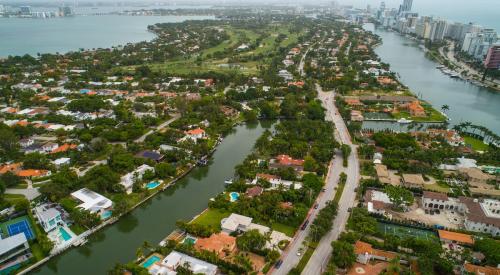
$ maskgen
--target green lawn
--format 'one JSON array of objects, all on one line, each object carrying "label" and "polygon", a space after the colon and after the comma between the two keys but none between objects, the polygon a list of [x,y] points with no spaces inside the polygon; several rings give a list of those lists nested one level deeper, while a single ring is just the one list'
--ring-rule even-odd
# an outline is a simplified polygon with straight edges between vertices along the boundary
[{"label": "green lawn", "polygon": [[487,145],[482,141],[478,139],[472,137],[466,136],[464,136],[464,142],[472,147],[473,150],[480,151],[485,151],[488,149],[488,145]]},{"label": "green lawn", "polygon": [[340,199],[343,192],[343,190],[345,186],[345,182],[339,182],[339,184],[336,191],[334,198],[333,202],[338,203]]},{"label": "green lawn", "polygon": [[425,184],[424,187],[425,190],[434,191],[436,192],[447,193],[451,191],[449,186],[448,186],[444,183],[436,183],[434,184]]},{"label": "green lawn", "polygon": [[25,195],[17,194],[5,194],[3,195],[5,200],[13,204],[21,200],[25,200],[27,199],[23,196]]},{"label": "green lawn", "polygon": [[293,237],[295,233],[296,229],[296,228],[286,225],[279,223],[273,223],[271,226],[272,229],[283,233],[290,237]]},{"label": "green lawn", "polygon": [[294,274],[298,274],[302,273],[303,270],[307,264],[313,253],[317,244],[312,244],[309,246],[307,246],[307,250],[304,253],[302,257],[297,265],[294,269],[294,271],[298,271],[298,272]]},{"label": "green lawn", "polygon": [[224,218],[228,217],[231,213],[219,209],[215,209],[209,208],[190,223],[192,223],[204,225],[219,229],[220,231],[220,221]]}]

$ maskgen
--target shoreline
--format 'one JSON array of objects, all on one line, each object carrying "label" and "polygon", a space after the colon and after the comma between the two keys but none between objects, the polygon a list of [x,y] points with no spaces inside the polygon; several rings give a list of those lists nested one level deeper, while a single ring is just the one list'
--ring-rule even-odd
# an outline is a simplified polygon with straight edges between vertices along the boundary
[{"label": "shoreline", "polygon": [[[463,81],[474,85],[479,87],[492,90],[494,92],[500,92],[500,85],[495,86],[495,84],[487,83],[487,82],[475,79],[472,77],[464,76],[457,72],[458,77],[454,79],[459,79]],[[423,45],[420,42],[421,40],[411,36],[410,37],[395,30],[391,28],[381,27],[385,30],[395,33],[402,37],[419,43],[419,45]],[[437,53],[442,59],[452,64],[458,68],[462,71],[469,71],[469,69],[462,66],[458,65],[452,60],[442,54],[440,50],[438,50]],[[435,59],[427,58],[435,63],[445,67],[445,68],[450,69],[450,68],[446,66],[445,62],[439,59]],[[424,45],[424,47],[417,47],[425,53],[432,51]],[[374,48],[378,46],[383,42],[374,45]],[[377,25],[374,26],[377,27]]]}]

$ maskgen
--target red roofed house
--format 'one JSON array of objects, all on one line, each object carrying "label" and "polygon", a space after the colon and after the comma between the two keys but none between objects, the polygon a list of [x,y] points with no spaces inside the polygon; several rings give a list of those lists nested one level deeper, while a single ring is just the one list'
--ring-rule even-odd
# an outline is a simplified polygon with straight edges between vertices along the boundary
[{"label": "red roofed house", "polygon": [[294,86],[302,88],[303,87],[305,83],[302,81],[298,81],[294,82],[288,82],[288,86]]},{"label": "red roofed house", "polygon": [[236,237],[231,236],[225,233],[216,233],[218,234],[213,234],[208,238],[198,239],[195,244],[195,248],[199,251],[204,250],[213,252],[217,254],[221,258],[228,256],[236,249]]},{"label": "red roofed house", "polygon": [[51,171],[47,170],[28,169],[24,170],[21,170],[17,172],[17,176],[27,178],[35,178],[49,176],[51,175]]},{"label": "red roofed house", "polygon": [[372,248],[371,244],[360,241],[356,241],[354,248],[354,251],[357,256],[357,262],[364,264],[366,264],[372,260],[390,261],[398,256],[398,254],[393,252],[385,251]]},{"label": "red roofed house", "polygon": [[22,165],[22,163],[11,163],[13,164],[8,164],[0,166],[0,174],[4,174],[8,172],[14,173],[15,174],[21,169]]},{"label": "red roofed house", "polygon": [[298,159],[294,159],[288,155],[278,155],[275,160],[272,160],[269,166],[275,169],[292,167],[295,171],[299,172],[303,172],[303,168],[304,160]]},{"label": "red roofed house", "polygon": [[184,139],[190,139],[195,142],[199,139],[207,138],[206,137],[206,135],[205,130],[204,130],[200,128],[196,128],[196,129],[189,130],[185,132],[186,136],[185,135]]},{"label": "red roofed house", "polygon": [[416,100],[418,101],[414,101],[407,104],[407,108],[410,113],[411,116],[420,117],[425,117],[426,115],[425,110],[420,103],[420,101]]},{"label": "red roofed house", "polygon": [[493,267],[489,266],[479,266],[468,263],[465,263],[464,266],[464,270],[470,273],[478,275],[500,275],[500,268]]},{"label": "red roofed house", "polygon": [[77,145],[73,144],[64,144],[51,151],[51,154],[57,154],[55,153],[65,152],[69,150],[77,148]]}]

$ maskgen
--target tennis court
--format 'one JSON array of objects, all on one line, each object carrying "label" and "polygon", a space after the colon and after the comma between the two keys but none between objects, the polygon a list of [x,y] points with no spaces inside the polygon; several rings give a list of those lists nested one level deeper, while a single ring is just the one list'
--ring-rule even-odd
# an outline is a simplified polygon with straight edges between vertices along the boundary
[{"label": "tennis court", "polygon": [[402,238],[412,237],[414,238],[426,240],[437,240],[436,234],[433,231],[414,228],[391,224],[379,222],[377,225],[380,232],[384,234],[396,235]]},{"label": "tennis court", "polygon": [[3,232],[8,234],[8,236],[12,236],[20,233],[24,233],[27,239],[31,240],[35,238],[35,236],[28,220],[27,216],[24,216],[8,221],[2,225],[2,230]]}]

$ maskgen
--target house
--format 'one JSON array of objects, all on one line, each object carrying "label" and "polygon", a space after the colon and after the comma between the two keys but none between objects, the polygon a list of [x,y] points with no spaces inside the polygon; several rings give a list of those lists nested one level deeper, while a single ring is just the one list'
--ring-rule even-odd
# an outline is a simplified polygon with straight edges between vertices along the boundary
[{"label": "house", "polygon": [[459,203],[456,199],[447,197],[447,194],[428,191],[423,191],[422,200],[422,206],[424,209],[428,209],[451,210],[456,210],[460,207]]},{"label": "house", "polygon": [[387,76],[379,76],[377,77],[377,81],[380,85],[384,86],[389,85],[396,84],[396,80],[395,82],[391,77]]},{"label": "house", "polygon": [[363,242],[358,240],[355,244],[354,248],[354,252],[357,256],[356,261],[362,264],[366,264],[372,260],[377,260],[389,262],[390,261],[398,256],[398,254],[393,252],[386,251],[374,249],[371,244]]},{"label": "house", "polygon": [[35,142],[33,138],[24,138],[19,141],[19,146],[20,144],[21,148],[25,148],[30,146],[34,144]]},{"label": "house", "polygon": [[25,178],[37,178],[46,177],[51,175],[51,171],[47,170],[30,169],[26,169],[24,170],[20,170],[17,172],[17,176]]},{"label": "house", "polygon": [[18,171],[21,170],[22,166],[22,163],[18,162],[18,163],[5,164],[5,165],[0,166],[0,175],[2,175],[8,172],[15,174],[17,174]]},{"label": "house", "polygon": [[467,272],[467,274],[484,275],[500,275],[500,268],[496,267],[486,266],[482,266],[474,265],[469,263],[465,263],[463,267],[463,270]]},{"label": "house", "polygon": [[361,122],[365,120],[364,119],[362,112],[358,110],[351,110],[350,114],[351,118],[351,121],[357,121]]},{"label": "house", "polygon": [[50,142],[48,142],[44,144],[41,147],[42,152],[47,153],[53,152],[55,150],[60,146],[56,143]]},{"label": "house", "polygon": [[252,187],[247,189],[245,193],[245,195],[251,198],[253,198],[259,196],[263,193],[263,188],[260,186],[254,186]]},{"label": "house", "polygon": [[270,189],[274,189],[282,187],[289,189],[293,188],[294,189],[299,189],[303,186],[299,183],[293,182],[294,181],[283,180],[279,177],[275,175],[258,173],[260,174],[257,174],[255,179],[250,183],[256,185],[260,179],[264,180],[270,183],[271,185]]},{"label": "house", "polygon": [[59,158],[53,161],[53,164],[57,167],[59,168],[63,166],[68,165],[70,164],[71,160],[70,158],[62,157],[64,158]]},{"label": "house", "polygon": [[221,226],[222,232],[224,232],[228,234],[230,234],[234,232],[243,232],[247,231],[247,227],[251,224],[252,220],[252,218],[237,214],[233,213],[227,218],[225,218],[221,220]]},{"label": "house", "polygon": [[463,157],[456,159],[457,163],[455,164],[441,164],[438,169],[452,171],[456,171],[460,169],[467,168],[477,168],[477,162],[475,159],[471,159]]},{"label": "house", "polygon": [[448,244],[455,244],[472,246],[474,243],[474,241],[471,235],[460,233],[443,230],[438,230],[438,234],[441,242]]},{"label": "house", "polygon": [[464,145],[464,140],[457,132],[453,130],[441,129],[426,129],[427,133],[432,137],[443,137],[447,142],[449,144],[456,147],[457,146]]},{"label": "house", "polygon": [[66,143],[52,150],[50,153],[53,154],[65,152],[69,150],[76,149],[77,147],[77,145],[75,144],[68,144]]},{"label": "house", "polygon": [[227,106],[220,106],[221,113],[222,111],[226,116],[230,117],[234,117],[239,115],[239,111],[231,107]]},{"label": "house", "polygon": [[32,255],[30,249],[27,238],[22,232],[15,235],[4,238],[0,238],[0,273],[4,274],[9,274],[11,273],[7,270],[11,267],[22,263],[30,259]]},{"label": "house", "polygon": [[57,209],[49,207],[48,205],[44,204],[41,205],[36,207],[35,207],[34,211],[37,218],[40,224],[45,231],[45,232],[49,232],[58,227],[62,222],[61,214]]},{"label": "house", "polygon": [[92,213],[103,214],[111,209],[114,203],[109,199],[87,188],[83,188],[70,194],[71,196],[82,203],[76,207],[86,210]]},{"label": "house", "polygon": [[158,273],[156,272],[152,273],[150,268],[150,274],[169,275],[177,274],[174,271],[180,266],[189,266],[189,269],[195,274],[213,275],[217,274],[218,270],[217,266],[209,263],[176,251],[173,251],[163,259],[160,264],[155,264],[152,269],[157,265],[160,267],[162,266],[168,269],[165,273]]},{"label": "house", "polygon": [[458,173],[462,175],[466,178],[469,185],[473,187],[484,187],[488,185],[488,181],[496,179],[495,178],[495,176],[483,172],[478,168],[460,168],[459,170],[458,168]]},{"label": "house", "polygon": [[135,155],[135,157],[152,160],[156,162],[158,162],[162,161],[164,157],[163,155],[159,153],[154,151],[144,150],[145,151],[141,151]]},{"label": "house", "polygon": [[365,199],[365,204],[367,208],[368,212],[378,214],[384,215],[386,210],[392,207],[392,203],[386,193],[380,191],[374,190],[367,190],[364,197]]},{"label": "house", "polygon": [[382,183],[386,184],[390,184],[391,182],[389,173],[386,165],[380,164],[375,164],[375,168],[378,180]]},{"label": "house", "polygon": [[410,188],[423,188],[425,182],[421,174],[403,174],[402,177],[402,182],[403,186]]},{"label": "house", "polygon": [[462,205],[459,209],[459,211],[465,214],[465,220],[464,224],[466,229],[470,231],[485,233],[489,233],[493,236],[500,236],[500,201],[492,199],[483,199],[481,202],[480,200],[467,197],[459,197],[459,200]]},{"label": "house", "polygon": [[231,236],[223,232],[219,233],[213,234],[208,238],[201,238],[197,240],[194,246],[198,251],[204,251],[202,250],[213,252],[219,256],[219,257],[223,258],[232,254],[236,248],[236,237]]},{"label": "house", "polygon": [[420,101],[416,100],[418,101],[414,101],[407,104],[406,107],[409,112],[411,116],[416,117],[425,117],[426,115],[425,109],[423,107],[420,103]]},{"label": "house", "polygon": [[303,87],[305,83],[302,81],[296,81],[294,82],[289,82],[288,81],[287,86],[291,87],[289,86],[293,86],[301,88]]},{"label": "house", "polygon": [[120,184],[125,187],[124,188],[129,195],[132,191],[132,189],[133,185],[136,180],[142,180],[143,175],[147,172],[145,171],[150,171],[154,172],[154,168],[146,164],[143,164],[135,169],[134,171],[130,172],[123,176],[121,178]]},{"label": "house", "polygon": [[185,132],[186,136],[182,139],[189,139],[195,142],[199,139],[203,139],[206,138],[206,131],[200,128],[196,128],[196,129],[189,130]]},{"label": "house", "polygon": [[271,162],[268,167],[275,169],[292,167],[296,172],[302,172],[303,168],[304,160],[298,159],[294,159],[288,155],[278,155],[275,159],[271,160]]}]

